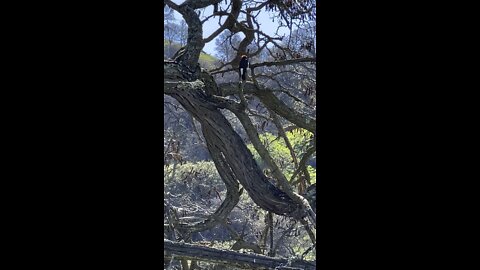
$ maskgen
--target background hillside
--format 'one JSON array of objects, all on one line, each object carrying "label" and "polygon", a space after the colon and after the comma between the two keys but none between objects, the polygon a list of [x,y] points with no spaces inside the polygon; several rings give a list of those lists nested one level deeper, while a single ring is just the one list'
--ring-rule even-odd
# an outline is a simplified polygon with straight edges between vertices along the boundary
[{"label": "background hillside", "polygon": [[[172,58],[175,53],[182,47],[179,43],[172,41],[172,42],[165,40],[164,41],[164,59]],[[218,59],[202,51],[201,55],[199,60],[201,67],[209,69],[213,67],[218,61]]]}]

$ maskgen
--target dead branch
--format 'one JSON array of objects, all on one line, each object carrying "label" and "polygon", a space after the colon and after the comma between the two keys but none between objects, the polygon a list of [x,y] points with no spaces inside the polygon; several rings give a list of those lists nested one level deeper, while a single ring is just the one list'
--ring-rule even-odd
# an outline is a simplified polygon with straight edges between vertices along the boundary
[{"label": "dead branch", "polygon": [[[258,254],[241,253],[233,251],[224,250],[208,247],[200,246],[184,243],[174,242],[164,238],[164,250],[168,255],[163,255],[167,258],[169,258],[173,255],[177,258],[184,258],[184,259],[226,264],[241,268],[249,269],[253,267],[263,267],[269,269],[274,269],[277,267],[287,266],[289,264],[289,260],[284,258],[276,258]],[[316,261],[311,261],[291,260],[289,267],[294,267],[306,270],[311,270],[316,269]]]}]

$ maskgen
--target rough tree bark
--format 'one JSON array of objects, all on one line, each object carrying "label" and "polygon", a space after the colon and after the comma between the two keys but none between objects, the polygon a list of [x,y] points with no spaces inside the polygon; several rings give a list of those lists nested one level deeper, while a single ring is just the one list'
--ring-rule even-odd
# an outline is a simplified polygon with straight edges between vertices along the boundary
[{"label": "rough tree bark", "polygon": [[[229,166],[235,177],[242,185],[248,193],[254,202],[264,209],[280,215],[290,216],[299,219],[306,215],[302,205],[296,202],[285,193],[269,181],[255,161],[253,156],[246,146],[241,137],[236,133],[231,125],[219,109],[221,106],[212,102],[207,96],[204,91],[204,83],[198,80],[194,82],[177,83],[174,87],[166,87],[165,93],[173,97],[190,113],[201,123],[203,134],[208,143],[208,147],[210,152],[220,153]],[[211,157],[216,164],[223,162],[218,154]]]}]

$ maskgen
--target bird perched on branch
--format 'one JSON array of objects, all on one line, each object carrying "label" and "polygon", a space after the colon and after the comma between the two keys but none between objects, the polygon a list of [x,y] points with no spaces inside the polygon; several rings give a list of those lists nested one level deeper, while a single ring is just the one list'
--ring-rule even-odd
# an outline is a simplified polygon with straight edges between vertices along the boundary
[{"label": "bird perched on branch", "polygon": [[242,55],[239,66],[239,74],[241,78],[241,81],[246,81],[246,75],[248,66],[249,68],[249,63],[247,55]]}]

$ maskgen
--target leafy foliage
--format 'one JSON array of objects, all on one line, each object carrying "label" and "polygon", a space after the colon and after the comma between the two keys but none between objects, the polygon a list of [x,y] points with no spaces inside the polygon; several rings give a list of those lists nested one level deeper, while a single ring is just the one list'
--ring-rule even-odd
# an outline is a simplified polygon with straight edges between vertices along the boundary
[{"label": "leafy foliage", "polygon": [[[287,178],[291,178],[296,168],[295,168],[292,156],[283,138],[276,136],[269,132],[265,132],[259,136],[263,143],[269,151],[274,160],[280,167]],[[287,137],[291,144],[294,150],[301,158],[305,153],[312,143],[311,133],[303,129],[295,129],[290,132],[287,132]],[[248,144],[247,146],[254,155],[257,162],[264,168],[266,168],[252,144]],[[307,168],[311,176],[311,182],[312,184],[316,183],[316,169],[308,164]]]}]

